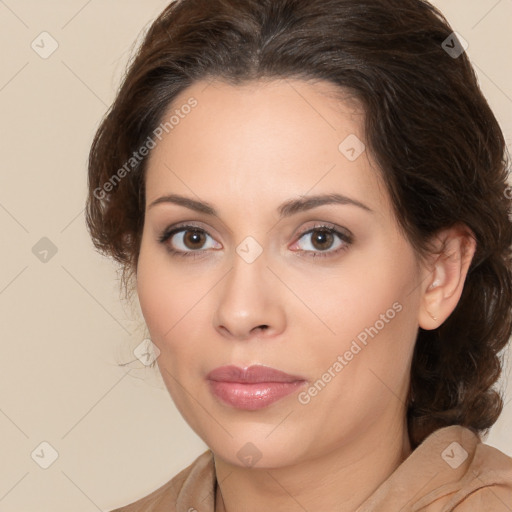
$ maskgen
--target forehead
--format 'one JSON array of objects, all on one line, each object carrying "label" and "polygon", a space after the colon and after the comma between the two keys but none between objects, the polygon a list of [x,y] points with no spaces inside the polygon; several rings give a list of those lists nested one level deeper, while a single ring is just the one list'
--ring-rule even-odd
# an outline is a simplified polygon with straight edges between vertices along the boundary
[{"label": "forehead", "polygon": [[212,202],[225,200],[227,194],[244,197],[242,203],[256,202],[256,197],[261,195],[279,202],[293,196],[306,194],[314,188],[315,193],[337,191],[382,202],[383,189],[377,168],[364,145],[364,112],[358,101],[336,86],[324,81],[307,82],[300,80],[283,79],[249,82],[238,86],[219,81],[200,81],[193,84],[176,97],[162,118],[162,127],[167,121],[167,126],[150,155],[146,179],[147,203],[156,198],[159,194],[177,191],[193,193]]}]

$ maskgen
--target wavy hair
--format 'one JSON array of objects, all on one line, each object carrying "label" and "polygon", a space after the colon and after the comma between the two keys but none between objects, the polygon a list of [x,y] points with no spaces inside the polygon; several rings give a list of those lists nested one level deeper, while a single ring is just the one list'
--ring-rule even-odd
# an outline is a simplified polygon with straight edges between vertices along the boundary
[{"label": "wavy hair", "polygon": [[501,353],[510,338],[512,327],[512,258],[511,187],[507,187],[508,153],[501,129],[482,93],[467,55],[446,51],[462,49],[445,17],[425,0],[177,0],[168,5],[148,29],[128,68],[116,97],[95,134],[89,157],[86,223],[96,249],[122,264],[125,295],[133,292],[145,213],[145,170],[147,157],[133,157],[158,127],[176,96],[197,80],[218,79],[234,85],[258,79],[298,78],[305,80],[325,80],[356,97],[364,105],[366,146],[378,163],[400,225],[419,256],[426,253],[433,234],[461,222],[473,230],[477,245],[460,301],[451,315],[439,328],[431,331],[419,329],[413,355],[407,413],[409,435],[413,449],[435,429],[454,424],[464,425],[479,434],[491,428],[501,412],[504,400],[493,387],[502,372]]}]

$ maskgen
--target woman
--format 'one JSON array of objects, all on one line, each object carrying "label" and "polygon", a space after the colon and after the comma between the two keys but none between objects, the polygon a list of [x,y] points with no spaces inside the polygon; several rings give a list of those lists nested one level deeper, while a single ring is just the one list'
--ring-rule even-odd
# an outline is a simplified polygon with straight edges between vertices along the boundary
[{"label": "woman", "polygon": [[481,92],[461,41],[435,7],[418,0],[180,0],[169,5],[151,26],[111,108],[96,134],[90,154],[87,223],[97,249],[123,263],[125,290],[136,293],[155,348],[159,370],[179,411],[210,448],[164,486],[116,512],[155,511],[435,511],[512,510],[512,458],[480,441],[501,413],[502,399],[492,387],[502,371],[498,355],[506,346],[512,330],[511,207],[505,143],[497,122]]}]

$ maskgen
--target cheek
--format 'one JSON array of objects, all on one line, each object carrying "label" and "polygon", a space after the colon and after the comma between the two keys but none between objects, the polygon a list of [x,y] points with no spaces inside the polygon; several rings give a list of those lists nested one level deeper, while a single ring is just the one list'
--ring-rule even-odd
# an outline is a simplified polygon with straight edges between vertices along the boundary
[{"label": "cheek", "polygon": [[151,333],[161,332],[164,328],[163,324],[169,322],[168,329],[172,324],[171,311],[173,311],[170,302],[172,295],[166,292],[168,285],[167,274],[160,263],[158,258],[152,257],[142,246],[137,269],[137,293],[142,312],[147,325]]},{"label": "cheek", "polygon": [[[313,350],[305,337],[303,362],[308,365],[311,387],[299,397],[299,403],[308,405],[303,412],[308,417],[324,423],[344,425],[349,416],[356,422],[369,420],[369,416],[377,417],[381,414],[387,414],[405,400],[416,331],[416,295],[411,294],[405,267],[399,280],[388,268],[381,268],[379,281],[370,273],[362,275],[354,273],[344,279],[334,280],[330,291],[316,298],[318,310],[322,312],[321,318],[335,334],[322,327],[321,332],[326,333],[319,337]],[[346,290],[341,288],[342,283],[347,286]]]},{"label": "cheek", "polygon": [[[161,255],[156,251],[145,250],[141,246],[137,275],[137,291],[142,312],[152,341],[160,350],[157,364],[164,383],[178,411],[196,433],[215,429],[215,425],[210,425],[191,396],[199,396],[202,391],[201,382],[194,370],[202,371],[202,359],[197,357],[204,352],[204,331],[204,320],[207,316],[204,303],[200,299],[206,290],[198,288],[197,280],[190,279],[190,273],[177,265],[170,265],[167,254]],[[202,322],[197,317],[202,316]]]},{"label": "cheek", "polygon": [[199,292],[194,285],[194,280],[187,278],[187,274],[177,266],[170,263],[169,257],[164,251],[147,248],[142,244],[137,269],[137,292],[141,309],[148,328],[154,338],[154,343],[158,346],[167,336],[171,336],[183,318],[186,323],[191,321],[184,316],[198,300],[197,296]]},{"label": "cheek", "polygon": [[349,331],[357,326],[363,328],[376,322],[398,300],[404,297],[404,291],[407,285],[406,270],[399,272],[391,266],[384,265],[380,262],[373,261],[366,263],[360,259],[357,264],[344,266],[340,272],[332,273],[327,280],[317,281],[316,285],[312,286],[311,280],[305,276],[303,281],[302,292],[310,309],[330,327],[336,333]]},{"label": "cheek", "polygon": [[[312,318],[318,325],[318,319],[322,321],[323,340],[321,345],[325,349],[315,355],[320,367],[335,360],[337,356],[351,349],[358,354],[354,359],[366,362],[368,358],[378,360],[403,357],[406,362],[415,338],[418,302],[418,294],[414,292],[414,283],[417,277],[415,259],[410,249],[403,247],[399,254],[388,249],[386,244],[381,244],[382,249],[355,255],[353,259],[346,261],[340,272],[331,273],[329,280],[317,280],[317,286],[313,287],[308,279],[304,278],[302,289],[307,291],[307,303],[310,309],[319,318]],[[363,349],[359,352],[358,345]],[[367,349],[372,344],[372,350]]]},{"label": "cheek", "polygon": [[[202,371],[202,360],[196,356],[205,353],[208,327],[212,325],[208,323],[212,316],[211,306],[206,296],[214,285],[211,272],[202,271],[203,277],[191,275],[199,269],[199,265],[195,270],[186,264],[182,265],[169,261],[170,256],[164,251],[141,246],[137,271],[137,292],[142,313],[152,341],[160,351],[160,356],[157,361],[163,376],[168,381],[165,370],[182,380],[184,369],[199,365]],[[173,387],[172,378],[168,384]]]}]

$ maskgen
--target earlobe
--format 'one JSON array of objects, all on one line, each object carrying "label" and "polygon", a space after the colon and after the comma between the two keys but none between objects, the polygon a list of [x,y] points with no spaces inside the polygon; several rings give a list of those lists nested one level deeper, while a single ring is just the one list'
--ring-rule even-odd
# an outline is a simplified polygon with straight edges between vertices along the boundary
[{"label": "earlobe", "polygon": [[438,277],[436,277],[432,283],[430,285],[428,289],[431,290],[437,287],[441,284],[441,279]]},{"label": "earlobe", "polygon": [[457,305],[461,297],[466,277],[476,249],[476,240],[471,230],[465,226],[456,226],[443,231],[436,236],[436,249],[430,260],[430,266],[426,270],[424,287],[422,291],[422,295],[418,321],[421,328],[431,330],[440,326],[450,315]]},{"label": "earlobe", "polygon": [[438,264],[433,273],[434,277],[431,277],[431,282],[428,286],[427,290],[423,292],[422,302],[420,308],[419,325],[424,329],[428,330],[437,328],[443,321],[440,317],[441,305],[443,301],[444,292],[443,289],[444,280],[442,280],[437,276],[440,272]]}]

